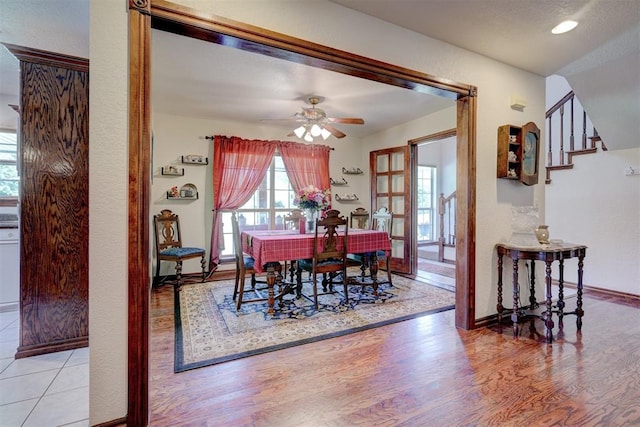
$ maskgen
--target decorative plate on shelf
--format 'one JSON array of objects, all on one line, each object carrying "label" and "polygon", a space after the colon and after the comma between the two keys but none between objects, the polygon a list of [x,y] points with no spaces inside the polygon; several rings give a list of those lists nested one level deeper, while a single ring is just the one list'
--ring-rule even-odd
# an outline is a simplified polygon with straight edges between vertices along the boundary
[{"label": "decorative plate on shelf", "polygon": [[196,198],[198,194],[197,189],[197,188],[194,184],[188,183],[187,183],[180,188],[180,197],[185,198]]}]

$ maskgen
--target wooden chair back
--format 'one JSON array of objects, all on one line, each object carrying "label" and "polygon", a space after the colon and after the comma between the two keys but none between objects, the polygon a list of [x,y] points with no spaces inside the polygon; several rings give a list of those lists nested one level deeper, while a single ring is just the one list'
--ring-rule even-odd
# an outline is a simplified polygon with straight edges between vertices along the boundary
[{"label": "wooden chair back", "polygon": [[[327,267],[332,271],[336,271],[346,267],[346,261],[347,249],[346,245],[348,238],[348,228],[347,220],[341,216],[339,210],[327,210],[324,218],[316,220],[314,244],[314,270],[317,272],[324,272],[322,266],[318,267],[323,261],[331,260],[337,262]],[[344,233],[340,235],[338,231],[344,229]],[[343,266],[338,265],[341,262]]]},{"label": "wooden chair back", "polygon": [[162,251],[168,248],[181,248],[182,244],[179,217],[168,209],[164,209],[159,214],[154,216],[155,234],[155,242],[156,250],[158,254]]},{"label": "wooden chair back", "polygon": [[386,207],[382,207],[374,212],[372,216],[372,229],[380,231],[386,231],[391,238],[392,230],[393,220],[393,214]]},{"label": "wooden chair back", "polygon": [[350,213],[350,227],[353,229],[369,229],[369,213],[365,208],[359,207]]},{"label": "wooden chair back", "polygon": [[293,209],[288,215],[284,217],[284,228],[288,230],[299,230],[300,221],[304,216],[302,209]]}]

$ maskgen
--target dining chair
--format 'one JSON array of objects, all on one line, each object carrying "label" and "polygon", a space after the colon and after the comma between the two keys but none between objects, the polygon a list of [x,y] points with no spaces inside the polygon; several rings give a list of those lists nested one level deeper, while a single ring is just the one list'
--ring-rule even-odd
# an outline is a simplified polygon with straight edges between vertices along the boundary
[{"label": "dining chair", "polygon": [[[256,277],[257,273],[254,267],[255,263],[254,258],[248,255],[243,252],[240,231],[236,212],[232,212],[231,218],[232,228],[232,237],[233,241],[236,265],[236,273],[234,286],[233,301],[236,301],[236,309],[239,311],[243,303],[266,301],[268,297],[265,297],[259,292],[267,290],[267,286],[259,287],[255,286],[259,283],[266,283],[266,280],[258,280]],[[247,275],[251,275],[251,290],[257,297],[250,299],[244,299],[245,289],[245,279]],[[273,267],[277,275],[281,275],[282,265],[278,262],[269,262],[262,267],[265,272],[268,268]]]},{"label": "dining chair", "polygon": [[284,218],[284,228],[288,230],[300,230],[300,220],[306,217],[301,209],[294,209],[287,214]]},{"label": "dining chair", "polygon": [[[311,280],[313,287],[315,310],[319,309],[318,296],[335,293],[332,280],[341,275],[344,289],[345,304],[348,304],[347,250],[348,232],[348,223],[338,210],[327,210],[323,219],[317,219],[314,235],[314,250],[312,259],[302,259],[297,261],[297,281],[298,289],[302,289],[302,271],[311,272]],[[317,284],[318,274],[322,274],[322,292],[319,292]],[[344,230],[343,234],[338,232]]]},{"label": "dining chair", "polygon": [[154,226],[156,257],[156,268],[153,282],[153,286],[157,286],[160,282],[159,274],[161,261],[170,261],[176,263],[175,267],[176,277],[175,284],[178,290],[180,290],[182,277],[182,264],[184,260],[201,257],[202,279],[203,283],[206,278],[206,272],[205,249],[194,247],[183,247],[180,226],[179,216],[168,209],[163,209],[160,213],[154,216]]},{"label": "dining chair", "polygon": [[[391,241],[393,219],[393,214],[386,207],[382,207],[374,212],[371,217],[371,230],[386,231]],[[359,265],[361,269],[361,281],[363,285],[366,277],[366,268],[370,269],[371,259],[374,254],[372,253],[361,253],[359,254],[348,254],[349,265]],[[386,251],[378,250],[375,254],[379,262],[382,259],[387,274],[387,278],[386,282],[378,282],[378,284],[383,283],[389,283],[389,285],[393,286],[390,265],[390,255],[388,255]]]},{"label": "dining chair", "polygon": [[350,228],[355,229],[369,229],[369,213],[365,208],[359,207],[350,213]]}]

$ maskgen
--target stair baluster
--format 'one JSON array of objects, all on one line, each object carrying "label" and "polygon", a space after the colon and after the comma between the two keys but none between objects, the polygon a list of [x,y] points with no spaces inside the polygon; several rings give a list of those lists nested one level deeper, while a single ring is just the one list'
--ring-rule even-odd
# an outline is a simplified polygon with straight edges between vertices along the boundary
[{"label": "stair baluster", "polygon": [[[575,121],[574,117],[575,110],[574,101],[575,96],[572,90],[546,112],[546,116],[548,123],[549,134],[547,143],[548,147],[545,184],[551,183],[550,174],[552,170],[573,169],[573,156],[577,155],[588,154],[597,152],[596,142],[600,141],[602,150],[606,152],[607,148],[599,136],[597,130],[593,126],[593,136],[588,136],[587,131],[587,124],[588,120],[585,110],[582,111],[582,143],[580,149],[575,150]],[[558,116],[559,124],[559,152],[558,163],[554,164],[554,159],[553,148],[554,144],[553,137],[553,117],[555,112],[559,112]],[[566,164],[565,161],[565,138],[564,134],[565,122],[564,115],[566,103],[570,103],[570,121],[569,130],[570,132],[568,144],[569,149],[566,153]],[[591,141],[587,145],[587,139]]]}]

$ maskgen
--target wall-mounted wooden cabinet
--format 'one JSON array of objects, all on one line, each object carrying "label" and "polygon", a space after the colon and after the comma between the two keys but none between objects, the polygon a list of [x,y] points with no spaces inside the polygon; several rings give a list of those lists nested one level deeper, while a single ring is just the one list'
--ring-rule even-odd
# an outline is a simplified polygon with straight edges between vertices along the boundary
[{"label": "wall-mounted wooden cabinet", "polygon": [[497,148],[497,177],[519,181],[526,185],[533,185],[538,183],[539,167],[540,131],[538,127],[532,121],[522,126],[505,125],[498,127]]}]

